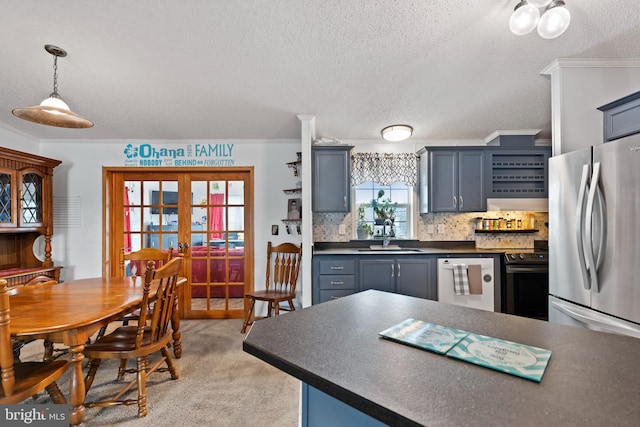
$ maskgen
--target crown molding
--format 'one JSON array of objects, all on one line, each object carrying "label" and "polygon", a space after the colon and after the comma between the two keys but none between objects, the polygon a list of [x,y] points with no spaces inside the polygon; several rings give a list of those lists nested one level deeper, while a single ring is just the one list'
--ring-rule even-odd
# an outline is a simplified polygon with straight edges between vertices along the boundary
[{"label": "crown molding", "polygon": [[640,67],[640,58],[558,58],[540,71],[540,74],[546,75],[550,75],[561,68],[631,68]]}]

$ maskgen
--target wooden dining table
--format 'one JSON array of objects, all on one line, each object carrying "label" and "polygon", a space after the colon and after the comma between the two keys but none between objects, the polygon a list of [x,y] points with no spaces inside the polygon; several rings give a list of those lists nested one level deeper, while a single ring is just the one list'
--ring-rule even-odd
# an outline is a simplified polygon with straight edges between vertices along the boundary
[{"label": "wooden dining table", "polygon": [[[83,351],[89,338],[103,326],[139,308],[142,302],[144,281],[141,277],[100,277],[67,281],[45,289],[26,290],[10,297],[10,330],[13,337],[22,338],[45,339],[57,343],[62,343],[69,347],[70,376],[68,402],[70,406],[69,420],[71,426],[82,425],[85,414],[84,402],[86,393],[82,371]],[[179,318],[176,299],[172,321],[174,355],[179,358],[182,352]],[[181,285],[187,281],[182,278],[177,282]],[[156,293],[152,287],[151,294]]]}]

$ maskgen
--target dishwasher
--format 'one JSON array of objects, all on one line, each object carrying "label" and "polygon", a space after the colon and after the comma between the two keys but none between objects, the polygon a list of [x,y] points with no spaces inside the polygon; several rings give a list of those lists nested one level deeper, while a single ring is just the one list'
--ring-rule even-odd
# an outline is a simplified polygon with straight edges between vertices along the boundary
[{"label": "dishwasher", "polygon": [[[437,278],[438,296],[438,301],[463,306],[490,311],[495,311],[494,268],[494,258],[440,258],[438,261]],[[454,281],[454,269],[462,267],[464,271],[469,271],[467,267],[480,265],[480,268],[472,268],[472,273],[480,277],[471,277],[467,276],[467,280],[477,283],[478,289],[481,282],[481,293],[478,293],[466,295],[458,295],[455,290]]]}]

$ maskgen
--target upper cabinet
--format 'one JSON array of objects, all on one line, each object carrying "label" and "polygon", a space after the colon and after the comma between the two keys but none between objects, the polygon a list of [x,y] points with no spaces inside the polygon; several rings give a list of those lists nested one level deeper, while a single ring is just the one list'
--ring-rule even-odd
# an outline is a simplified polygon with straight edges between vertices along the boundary
[{"label": "upper cabinet", "polygon": [[52,227],[52,181],[53,169],[62,162],[59,161],[3,148],[0,148],[0,233],[37,231],[41,234],[50,234]]},{"label": "upper cabinet", "polygon": [[478,148],[458,149],[449,149],[434,148],[421,152],[420,163],[420,213],[433,212],[467,212],[486,211],[486,199],[484,182],[485,154],[483,150]]},{"label": "upper cabinet", "polygon": [[522,146],[524,147],[500,148],[491,148],[486,151],[488,175],[486,179],[486,197],[491,198],[546,198],[548,194],[548,160],[551,153],[551,147],[543,146]]},{"label": "upper cabinet", "polygon": [[312,210],[315,212],[349,212],[350,208],[350,182],[351,168],[350,153],[353,147],[344,145],[337,146],[312,146]]},{"label": "upper cabinet", "polygon": [[61,163],[60,161],[4,148],[0,148],[0,277],[6,280],[10,286],[21,285],[37,275],[46,275],[59,281],[61,267],[53,265],[51,250],[51,238],[53,230],[52,170]]},{"label": "upper cabinet", "polygon": [[623,98],[610,103],[598,108],[603,114],[604,124],[603,122],[604,137],[604,141],[608,142],[616,139],[635,134],[640,133],[640,92],[637,92]]}]

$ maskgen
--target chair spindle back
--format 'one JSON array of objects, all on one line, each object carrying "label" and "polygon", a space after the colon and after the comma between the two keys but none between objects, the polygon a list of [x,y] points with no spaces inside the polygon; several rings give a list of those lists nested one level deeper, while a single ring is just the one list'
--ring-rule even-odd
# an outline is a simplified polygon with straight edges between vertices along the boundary
[{"label": "chair spindle back", "polygon": [[302,248],[290,243],[284,243],[273,247],[271,242],[268,242],[267,251],[267,260],[266,281],[265,286],[267,290],[284,291],[288,291],[295,293],[300,267]]},{"label": "chair spindle back", "polygon": [[[182,257],[177,257],[172,259],[163,266],[155,269],[153,261],[149,261],[146,266],[145,277],[143,301],[141,306],[140,317],[138,324],[136,343],[136,347],[140,348],[144,336],[145,328],[149,328],[151,333],[150,335],[152,343],[158,340],[169,332],[170,322],[174,305],[175,298],[177,297],[177,285],[178,279],[181,269]],[[151,287],[157,285],[157,289],[154,297],[150,299]],[[150,321],[146,322],[147,318],[150,313]]]}]

